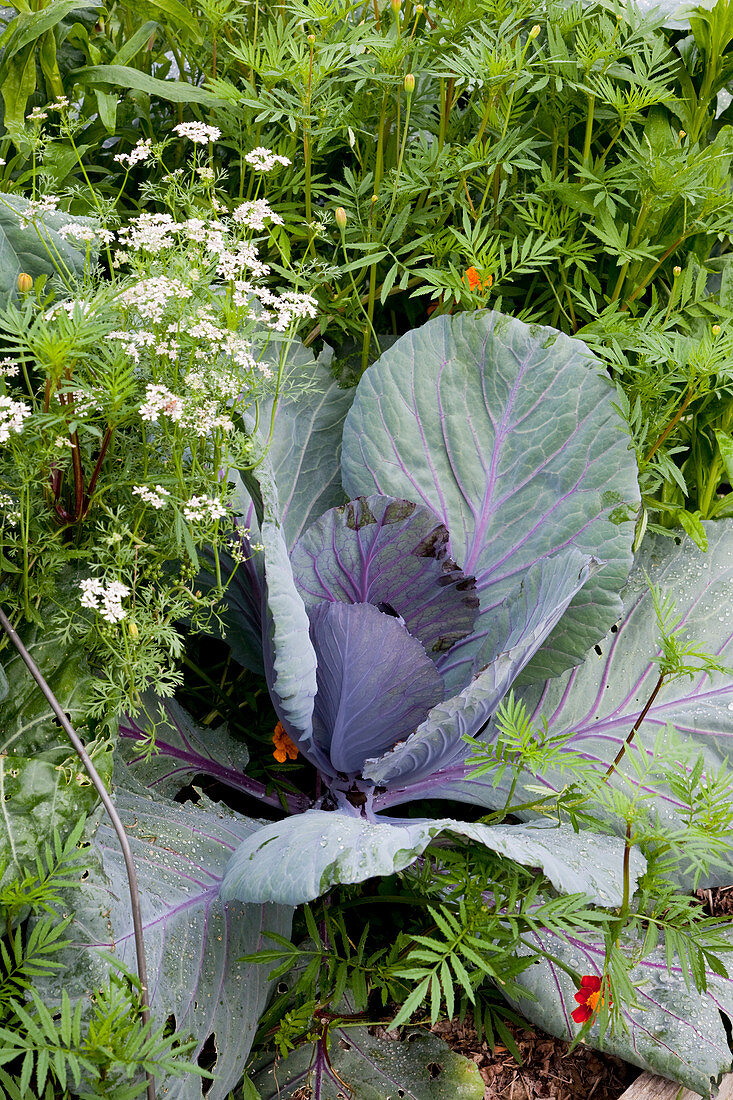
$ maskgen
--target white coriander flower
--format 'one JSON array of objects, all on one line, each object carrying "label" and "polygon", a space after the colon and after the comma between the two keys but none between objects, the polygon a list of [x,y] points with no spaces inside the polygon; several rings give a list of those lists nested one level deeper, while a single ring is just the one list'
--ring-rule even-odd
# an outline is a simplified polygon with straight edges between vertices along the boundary
[{"label": "white coriander flower", "polygon": [[0,395],[0,443],[7,442],[11,433],[22,434],[24,421],[31,413],[31,407],[21,401],[16,401],[6,395]]},{"label": "white coriander flower", "polygon": [[192,290],[177,279],[170,279],[163,275],[141,280],[120,295],[118,300],[124,305],[132,307],[145,319],[160,322],[168,302],[173,299],[184,299],[192,297]]},{"label": "white coriander flower", "polygon": [[232,220],[236,223],[255,230],[265,229],[265,221],[269,220],[274,225],[284,225],[282,217],[272,210],[266,199],[257,199],[244,202],[233,211]]},{"label": "white coriander flower", "polygon": [[181,398],[176,396],[163,385],[150,383],[146,388],[146,401],[140,407],[141,418],[146,421],[157,422],[159,417],[163,415],[175,422],[179,421],[183,413],[183,402]]},{"label": "white coriander flower", "polygon": [[58,204],[59,200],[57,196],[52,195],[48,195],[40,199],[30,200],[26,202],[24,210],[16,212],[21,223],[21,227],[24,228],[43,215],[57,212]]},{"label": "white coriander flower", "polygon": [[104,591],[104,584],[99,578],[88,578],[79,582],[79,586],[82,590],[80,601],[83,607],[95,609],[99,608],[99,601]]},{"label": "white coriander flower", "polygon": [[74,223],[68,223],[58,228],[57,232],[66,240],[72,239],[86,243],[93,243],[97,238],[97,230],[90,226]]},{"label": "white coriander flower", "polygon": [[227,510],[220,500],[204,495],[191,497],[189,501],[184,505],[183,512],[185,519],[192,523],[212,522],[227,516]]},{"label": "white coriander flower", "polygon": [[153,332],[143,329],[126,331],[115,330],[107,333],[106,339],[111,340],[116,340],[122,342],[123,350],[138,364],[140,360],[140,349],[144,347],[153,347],[156,341],[156,336]]},{"label": "white coriander flower", "polygon": [[34,107],[33,109],[26,117],[27,121],[35,122],[39,121],[46,120],[48,117],[47,113],[43,112],[39,107]]},{"label": "white coriander flower", "polygon": [[197,144],[206,144],[210,141],[217,141],[221,135],[221,131],[218,128],[195,121],[193,122],[184,122],[177,125],[173,128],[175,132]]},{"label": "white coriander flower", "polygon": [[199,177],[206,182],[214,182],[214,172],[213,168],[206,166],[198,166],[195,171]]},{"label": "white coriander flower", "polygon": [[175,245],[174,234],[182,228],[169,213],[145,213],[132,219],[128,225],[121,228],[118,232],[118,240],[127,248],[134,251],[144,251],[155,254],[166,248]]},{"label": "white coriander flower", "polygon": [[166,498],[170,496],[170,492],[160,485],[155,485],[154,490],[144,486],[137,486],[132,489],[133,494],[139,496],[141,500],[150,505],[157,510],[163,509],[167,502]]},{"label": "white coriander flower", "polygon": [[151,145],[153,140],[149,138],[143,141],[139,141],[133,148],[130,153],[119,153],[114,156],[114,161],[123,165],[129,170],[136,164],[148,160],[152,153]]},{"label": "white coriander flower", "polygon": [[81,606],[99,611],[101,615],[107,622],[116,623],[125,617],[126,613],[121,604],[122,599],[130,593],[129,587],[121,582],[117,581],[112,581],[106,584],[99,578],[88,578],[79,582],[79,587],[83,590],[80,599]]},{"label": "white coriander flower", "polygon": [[269,172],[278,164],[285,166],[291,164],[290,159],[276,154],[271,150],[264,147],[257,147],[244,156],[244,160],[257,171],[264,172]]},{"label": "white coriander flower", "polygon": [[0,517],[0,524],[5,523],[12,527],[17,526],[21,516],[17,501],[9,494],[0,491],[0,509],[3,513]]},{"label": "white coriander flower", "polygon": [[0,360],[0,376],[8,378],[18,376],[20,368],[12,357],[5,357]]},{"label": "white coriander flower", "polygon": [[270,267],[258,260],[258,253],[255,245],[250,242],[241,241],[237,244],[235,251],[227,250],[220,253],[219,262],[216,269],[218,276],[228,281],[235,279],[245,269],[251,272],[254,277],[262,277],[270,273]]}]

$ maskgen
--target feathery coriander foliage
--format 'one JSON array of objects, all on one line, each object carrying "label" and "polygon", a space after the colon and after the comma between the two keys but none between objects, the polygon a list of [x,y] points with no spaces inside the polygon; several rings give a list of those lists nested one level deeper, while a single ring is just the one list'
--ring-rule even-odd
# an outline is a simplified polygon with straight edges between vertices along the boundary
[{"label": "feathery coriander foliage", "polygon": [[[185,178],[175,171],[154,193],[165,212],[142,213],[121,225],[115,212],[102,209],[106,224],[64,216],[55,197],[14,206],[0,196],[3,211],[28,238],[41,243],[55,277],[41,277],[0,311],[0,543],[2,602],[25,621],[41,623],[52,617],[68,642],[81,640],[99,672],[90,714],[105,719],[135,707],[148,686],[167,696],[181,680],[176,666],[182,651],[182,621],[195,630],[211,622],[222,593],[219,555],[232,538],[227,521],[233,474],[253,462],[250,441],[262,400],[275,401],[285,382],[295,329],[316,307],[308,293],[290,290],[276,295],[259,282],[270,270],[258,257],[258,234],[282,220],[262,197],[226,210],[207,174],[209,144],[218,131],[192,123],[178,128],[193,147]],[[202,546],[213,547],[216,585],[204,594],[194,585]],[[163,147],[140,142],[126,160],[163,162]],[[78,279],[61,250],[63,241],[81,249],[83,276]],[[100,249],[107,253],[107,273],[96,264]]]}]

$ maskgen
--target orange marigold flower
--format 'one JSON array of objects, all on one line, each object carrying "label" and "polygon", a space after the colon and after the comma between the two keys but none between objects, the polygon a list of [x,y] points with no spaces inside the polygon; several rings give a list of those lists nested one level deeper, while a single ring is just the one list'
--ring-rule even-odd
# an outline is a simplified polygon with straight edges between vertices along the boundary
[{"label": "orange marigold flower", "polygon": [[[601,978],[596,975],[584,975],[581,979],[580,989],[575,995],[575,999],[580,1005],[571,1014],[573,1019],[576,1023],[583,1024],[593,1019],[597,1013],[599,1001],[603,1005],[604,999],[601,992],[603,983]],[[609,996],[609,1004],[612,1001]]]},{"label": "orange marigold flower", "polygon": [[275,746],[273,756],[277,762],[282,763],[289,759],[295,760],[298,755],[298,749],[287,734],[282,724],[278,722],[273,733],[272,739]]},{"label": "orange marigold flower", "polygon": [[466,280],[471,291],[477,290],[481,293],[490,288],[493,284],[493,278],[490,274],[487,279],[482,281],[475,267],[472,266],[467,269],[465,276]]}]

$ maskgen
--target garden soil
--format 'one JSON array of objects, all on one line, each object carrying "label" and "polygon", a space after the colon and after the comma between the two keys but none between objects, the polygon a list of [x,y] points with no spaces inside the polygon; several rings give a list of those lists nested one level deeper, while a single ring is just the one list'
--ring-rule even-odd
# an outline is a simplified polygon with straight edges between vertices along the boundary
[{"label": "garden soil", "polygon": [[484,1100],[617,1100],[641,1071],[617,1058],[594,1051],[582,1044],[570,1052],[568,1043],[551,1037],[542,1031],[508,1024],[522,1057],[522,1064],[518,1065],[509,1050],[498,1042],[491,1053],[485,1041],[479,1042],[473,1022],[468,1016],[462,1025],[456,1020],[437,1023],[432,1031],[446,1041],[453,1050],[476,1063],[485,1083]]}]

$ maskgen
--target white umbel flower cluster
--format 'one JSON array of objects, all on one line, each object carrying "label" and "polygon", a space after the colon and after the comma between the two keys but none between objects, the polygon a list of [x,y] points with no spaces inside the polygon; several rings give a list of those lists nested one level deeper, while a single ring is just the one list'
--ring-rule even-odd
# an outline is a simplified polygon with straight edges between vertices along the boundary
[{"label": "white umbel flower cluster", "polygon": [[99,611],[102,617],[109,623],[115,623],[125,618],[126,612],[121,603],[122,599],[130,593],[129,587],[118,581],[113,581],[106,584],[99,578],[88,578],[79,582],[82,593],[80,600],[82,606],[88,608]]},{"label": "white umbel flower cluster", "polygon": [[119,153],[114,156],[114,161],[121,164],[129,170],[136,164],[148,160],[152,153],[152,139],[149,138],[143,141],[139,141],[133,148],[130,153]]},{"label": "white umbel flower cluster", "polygon": [[183,513],[186,520],[192,523],[200,523],[213,522],[227,515],[227,509],[219,499],[204,495],[191,497],[184,506]]},{"label": "white umbel flower cluster", "polygon": [[177,279],[171,279],[163,275],[141,280],[119,296],[119,301],[124,305],[135,308],[138,314],[145,319],[157,323],[161,321],[165,308],[171,300],[190,298],[192,294],[192,290]]},{"label": "white umbel flower cluster", "polygon": [[139,496],[142,501],[150,505],[157,510],[162,509],[167,503],[167,499],[170,495],[169,491],[162,486],[156,484],[153,490],[146,486],[137,486],[132,489],[133,494]]},{"label": "white umbel flower cluster", "polygon": [[31,414],[31,407],[21,401],[17,401],[5,395],[0,395],[0,443],[6,443],[12,433],[19,434],[23,431],[24,419]]},{"label": "white umbel flower cluster", "polygon": [[180,397],[176,396],[166,386],[151,383],[146,386],[146,402],[140,406],[141,419],[156,423],[161,415],[166,417],[175,422],[180,421],[184,409],[183,401]]},{"label": "white umbel flower cluster", "polygon": [[241,203],[232,213],[232,221],[253,230],[261,230],[265,228],[265,222],[269,221],[275,225],[284,225],[283,218],[272,209],[266,199],[257,199]]},{"label": "white umbel flower cluster", "polygon": [[244,160],[256,171],[265,173],[274,169],[277,164],[286,166],[292,163],[289,158],[273,153],[273,151],[264,147],[257,147],[244,156]]},{"label": "white umbel flower cluster", "polygon": [[221,131],[216,127],[207,125],[196,121],[179,123],[173,129],[179,136],[187,138],[197,144],[208,144],[209,141],[217,141],[221,135]]}]

